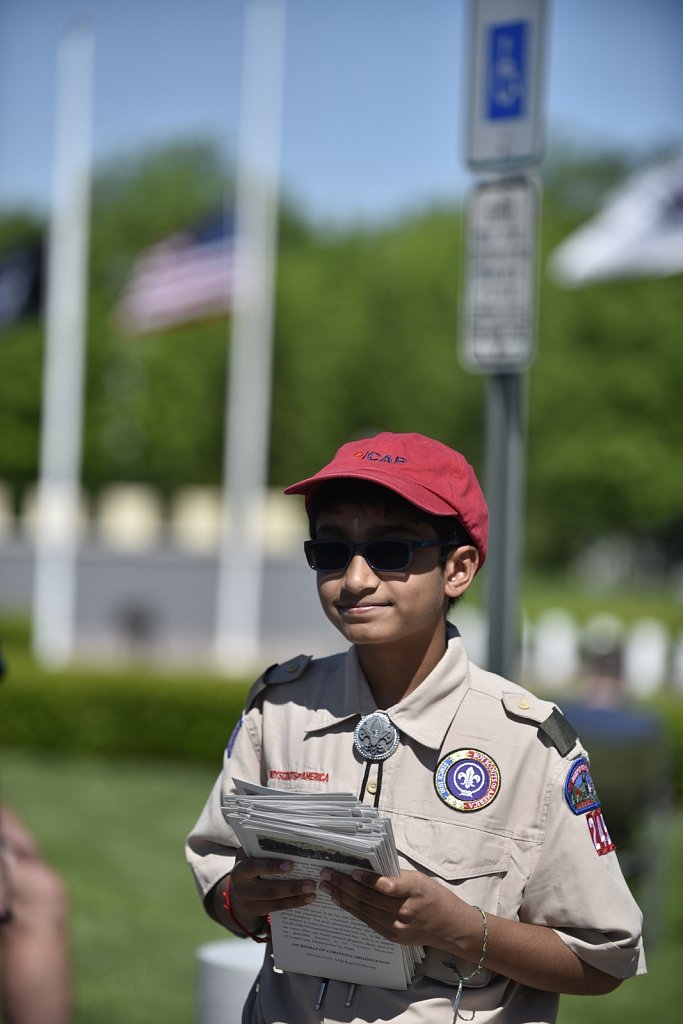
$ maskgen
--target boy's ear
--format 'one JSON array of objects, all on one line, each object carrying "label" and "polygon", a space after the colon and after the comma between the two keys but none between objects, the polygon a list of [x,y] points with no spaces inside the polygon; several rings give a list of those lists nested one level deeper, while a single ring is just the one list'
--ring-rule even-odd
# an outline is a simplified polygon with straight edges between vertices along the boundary
[{"label": "boy's ear", "polygon": [[473,545],[465,545],[449,551],[444,568],[444,594],[450,599],[459,597],[467,590],[475,575],[479,565],[479,553]]}]

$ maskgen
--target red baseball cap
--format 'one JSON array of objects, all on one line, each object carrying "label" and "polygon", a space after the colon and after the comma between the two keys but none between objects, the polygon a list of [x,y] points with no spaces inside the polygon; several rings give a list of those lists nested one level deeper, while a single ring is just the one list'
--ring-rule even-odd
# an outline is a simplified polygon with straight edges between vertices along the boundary
[{"label": "red baseball cap", "polygon": [[456,516],[465,527],[479,553],[481,568],[486,558],[488,531],[488,508],[473,468],[461,454],[438,441],[417,433],[397,433],[383,432],[373,437],[349,442],[340,447],[331,462],[314,475],[286,488],[284,494],[303,494],[308,499],[324,482],[335,479],[352,478],[367,480],[392,490],[417,507],[433,515]]}]

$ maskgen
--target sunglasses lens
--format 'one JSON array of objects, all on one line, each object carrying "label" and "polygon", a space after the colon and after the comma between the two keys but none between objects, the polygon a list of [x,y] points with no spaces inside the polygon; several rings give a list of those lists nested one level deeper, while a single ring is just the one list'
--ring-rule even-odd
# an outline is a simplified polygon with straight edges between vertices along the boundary
[{"label": "sunglasses lens", "polygon": [[406,568],[409,563],[411,551],[407,542],[386,540],[369,543],[366,549],[366,558],[372,567],[380,571],[398,571]]},{"label": "sunglasses lens", "polygon": [[[406,569],[410,563],[411,545],[404,541],[381,540],[372,542],[355,550],[362,551],[369,565],[377,571],[394,572]],[[309,565],[315,570],[321,572],[339,572],[346,568],[354,552],[353,546],[341,541],[316,541],[307,541],[304,546]]]},{"label": "sunglasses lens", "polygon": [[306,545],[306,551],[309,563],[314,570],[323,572],[338,571],[344,568],[349,561],[350,551],[349,547],[346,543],[331,541],[316,541]]}]

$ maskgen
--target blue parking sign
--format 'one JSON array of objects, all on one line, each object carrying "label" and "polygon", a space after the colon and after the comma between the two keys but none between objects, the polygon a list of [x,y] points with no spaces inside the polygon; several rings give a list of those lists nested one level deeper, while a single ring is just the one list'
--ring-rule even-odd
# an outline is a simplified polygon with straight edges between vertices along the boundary
[{"label": "blue parking sign", "polygon": [[541,160],[544,146],[544,96],[543,79],[548,0],[470,0],[470,31],[468,43],[470,92],[468,108],[467,141],[467,160],[472,169],[505,171],[533,165]]},{"label": "blue parking sign", "polygon": [[527,114],[527,90],[528,44],[529,24],[523,20],[509,24],[493,25],[489,31],[489,57],[486,86],[484,91],[486,107],[485,116],[491,120],[522,118]]}]

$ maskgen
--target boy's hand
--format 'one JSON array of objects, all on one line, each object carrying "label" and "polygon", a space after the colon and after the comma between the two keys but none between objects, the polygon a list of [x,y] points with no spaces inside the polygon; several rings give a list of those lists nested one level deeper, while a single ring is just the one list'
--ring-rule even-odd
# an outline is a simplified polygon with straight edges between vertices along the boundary
[{"label": "boy's hand", "polygon": [[453,920],[453,901],[461,902],[435,880],[414,871],[402,871],[399,877],[382,876],[371,872],[355,870],[350,875],[323,868],[320,874],[320,889],[330,895],[334,902],[386,938],[396,943],[449,949],[452,940]]},{"label": "boy's hand", "polygon": [[251,930],[250,925],[256,919],[261,920],[274,911],[303,907],[316,899],[316,882],[311,879],[285,879],[272,877],[290,872],[294,866],[290,860],[280,862],[265,858],[246,858],[239,859],[231,873],[230,898],[234,914],[238,921]]}]

